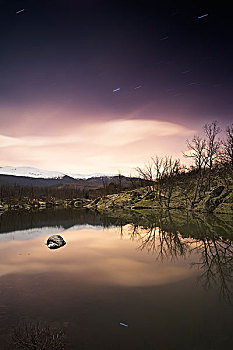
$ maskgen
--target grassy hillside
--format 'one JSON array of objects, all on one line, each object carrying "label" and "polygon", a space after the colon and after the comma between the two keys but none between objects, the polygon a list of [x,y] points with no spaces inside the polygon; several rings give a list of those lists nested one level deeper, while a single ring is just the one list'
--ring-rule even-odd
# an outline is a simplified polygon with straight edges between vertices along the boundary
[{"label": "grassy hillside", "polygon": [[180,209],[191,210],[196,212],[211,213],[220,213],[233,214],[233,184],[227,187],[221,184],[219,184],[210,191],[206,192],[205,195],[199,197],[192,208],[190,208],[190,203],[193,193],[190,193],[190,198],[187,198],[187,194],[182,191],[182,189],[176,188],[173,192],[168,208],[166,195],[161,194],[159,199],[153,190],[149,187],[142,188],[110,195],[104,197],[98,198],[87,205],[86,207],[100,211],[109,211],[117,209],[128,209],[132,210],[151,209],[157,210],[166,209]]}]

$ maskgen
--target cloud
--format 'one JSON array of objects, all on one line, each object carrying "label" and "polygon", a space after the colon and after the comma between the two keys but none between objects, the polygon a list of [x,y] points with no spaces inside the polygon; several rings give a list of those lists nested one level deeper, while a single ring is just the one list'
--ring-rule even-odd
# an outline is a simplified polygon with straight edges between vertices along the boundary
[{"label": "cloud", "polygon": [[63,144],[78,143],[78,142],[109,147],[121,146],[132,143],[144,140],[151,137],[160,137],[176,135],[189,134],[190,130],[182,126],[173,123],[149,120],[125,120],[117,120],[104,122],[92,123],[90,125],[85,124],[75,130],[75,133],[64,136],[53,136],[49,137],[39,136],[9,137],[10,136],[0,135],[0,147],[8,147],[17,145],[22,146],[34,147],[50,145]]},{"label": "cloud", "polygon": [[15,137],[10,137],[2,135],[0,135],[0,146],[1,148],[14,146],[34,147],[38,147],[54,145],[58,144],[61,145],[65,144],[74,143],[80,141],[77,136],[70,135],[66,136],[56,137],[30,136],[22,137],[19,138]]},{"label": "cloud", "polygon": [[82,173],[91,172],[101,172],[114,173],[120,170],[125,173],[132,172],[133,168],[145,162],[154,154],[162,155],[169,154],[175,155],[180,154],[181,150],[185,148],[185,140],[194,131],[181,125],[174,123],[155,120],[131,119],[119,119],[107,121],[91,122],[82,123],[81,125],[73,124],[73,131],[60,129],[60,135],[53,135],[49,136],[39,135],[16,136],[0,135],[0,146],[5,152],[1,152],[0,161],[2,165],[23,166],[32,166],[57,171]]},{"label": "cloud", "polygon": [[128,120],[120,119],[106,122],[98,123],[94,123],[88,126],[83,128],[85,132],[86,131],[84,139],[88,140],[89,142],[98,144],[109,147],[114,146],[121,146],[132,143],[144,140],[151,137],[161,137],[168,136],[185,134],[190,133],[190,130],[180,125],[174,123],[152,120],[137,119],[135,120]]},{"label": "cloud", "polygon": [[16,146],[20,144],[20,140],[18,138],[6,136],[4,135],[0,135],[0,148],[7,147]]}]

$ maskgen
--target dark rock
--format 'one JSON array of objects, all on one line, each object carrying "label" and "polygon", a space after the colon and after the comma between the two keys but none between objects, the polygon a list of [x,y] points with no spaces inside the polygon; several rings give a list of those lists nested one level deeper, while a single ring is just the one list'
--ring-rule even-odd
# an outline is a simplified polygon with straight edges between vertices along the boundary
[{"label": "dark rock", "polygon": [[54,205],[52,202],[46,202],[46,208],[52,208]]},{"label": "dark rock", "polygon": [[66,243],[64,239],[59,235],[53,235],[48,238],[47,243],[46,243],[49,249],[57,249],[65,245]]},{"label": "dark rock", "polygon": [[203,203],[203,211],[209,213],[213,213],[214,211],[219,205],[223,203],[225,199],[228,195],[228,192],[226,191],[224,186],[219,186],[213,190],[204,198]]},{"label": "dark rock", "polygon": [[155,193],[154,192],[151,192],[147,193],[143,199],[155,199]]},{"label": "dark rock", "polygon": [[223,191],[225,187],[221,185],[222,186],[219,186],[215,188],[210,192],[210,196],[213,197],[218,197]]},{"label": "dark rock", "polygon": [[101,197],[96,198],[93,202],[95,204],[97,204],[101,199]]},{"label": "dark rock", "polygon": [[83,201],[81,200],[77,200],[73,202],[72,205],[76,208],[81,207],[79,208],[83,207]]}]

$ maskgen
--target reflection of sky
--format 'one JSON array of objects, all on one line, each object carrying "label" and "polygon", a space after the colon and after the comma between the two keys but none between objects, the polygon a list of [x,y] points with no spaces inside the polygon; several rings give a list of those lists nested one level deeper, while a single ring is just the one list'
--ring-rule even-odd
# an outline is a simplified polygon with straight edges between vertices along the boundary
[{"label": "reflection of sky", "polygon": [[6,233],[0,233],[0,242],[3,241],[7,241],[18,240],[20,241],[29,240],[42,236],[44,236],[56,234],[66,231],[78,231],[84,229],[97,230],[101,230],[103,226],[95,226],[87,224],[82,224],[84,225],[75,225],[65,230],[62,226],[51,226],[39,228],[34,228],[23,230],[19,230]]},{"label": "reflection of sky", "polygon": [[[42,320],[55,327],[65,327],[72,349],[95,349],[129,350],[156,349],[175,349],[186,350],[188,344],[195,345],[189,349],[215,349],[216,338],[211,335],[218,334],[218,349],[230,349],[232,343],[228,336],[232,333],[232,309],[221,305],[217,291],[204,291],[197,281],[197,272],[195,268],[190,269],[191,257],[188,253],[185,259],[181,258],[171,260],[169,256],[162,261],[156,260],[156,255],[148,254],[147,250],[139,251],[137,239],[131,240],[129,225],[125,227],[122,238],[120,227],[102,230],[84,229],[77,231],[61,232],[67,243],[63,248],[51,251],[44,245],[45,237],[39,237],[33,240],[0,242],[0,325],[1,329],[0,342],[2,347],[2,338],[11,331],[12,327],[22,320]],[[120,326],[120,322],[128,324],[127,329]],[[193,259],[198,261],[197,254]]]},{"label": "reflection of sky", "polygon": [[[189,277],[191,273],[186,264],[182,261],[166,262],[162,264],[158,263],[155,265],[153,255],[148,255],[146,251],[142,252],[137,252],[137,242],[131,242],[127,235],[123,240],[119,239],[120,228],[115,228],[97,231],[89,228],[78,231],[68,231],[61,233],[67,243],[67,245],[55,251],[49,250],[44,244],[44,238],[37,238],[33,240],[4,242],[1,245],[0,251],[1,261],[0,266],[1,276],[12,274],[27,274],[50,273],[74,276],[74,281],[82,279],[87,283],[102,285],[141,286],[160,285],[185,279]],[[46,227],[44,234],[48,232]]]}]

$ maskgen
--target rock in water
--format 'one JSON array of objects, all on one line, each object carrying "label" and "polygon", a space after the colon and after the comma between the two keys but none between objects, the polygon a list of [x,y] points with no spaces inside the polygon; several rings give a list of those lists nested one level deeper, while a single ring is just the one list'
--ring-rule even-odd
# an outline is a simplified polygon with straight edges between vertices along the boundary
[{"label": "rock in water", "polygon": [[53,235],[48,238],[47,243],[46,243],[49,249],[57,249],[65,245],[66,243],[64,239],[59,235]]}]

